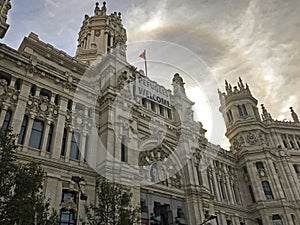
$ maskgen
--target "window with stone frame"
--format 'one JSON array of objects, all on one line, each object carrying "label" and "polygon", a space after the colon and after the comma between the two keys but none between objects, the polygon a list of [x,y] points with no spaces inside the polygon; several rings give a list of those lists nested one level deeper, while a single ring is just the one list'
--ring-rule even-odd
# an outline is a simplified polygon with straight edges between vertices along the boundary
[{"label": "window with stone frame", "polygon": [[259,161],[255,163],[256,167],[258,171],[263,170],[264,170],[264,166],[263,162]]},{"label": "window with stone frame", "polygon": [[68,132],[66,128],[64,128],[64,130],[62,140],[61,152],[61,156],[65,156],[66,149],[67,135]]},{"label": "window with stone frame", "polygon": [[230,124],[233,120],[233,118],[232,111],[230,110],[228,110],[227,114],[226,112],[228,121]]},{"label": "window with stone frame", "polygon": [[283,225],[280,215],[276,214],[277,215],[273,215],[272,218],[273,225]]},{"label": "window with stone frame", "polygon": [[271,187],[268,181],[262,181],[262,185],[264,193],[265,193],[266,199],[274,199],[272,192]]},{"label": "window with stone frame", "polygon": [[77,160],[79,159],[79,155],[80,139],[80,134],[75,132],[72,132],[71,142],[70,149],[70,157],[71,159],[75,159]]},{"label": "window with stone frame", "polygon": [[62,204],[62,209],[60,210],[60,214],[58,224],[61,225],[76,225],[76,215],[75,211],[77,207],[77,192],[68,190],[63,190],[62,195],[61,206]]},{"label": "window with stone frame", "polygon": [[127,150],[126,141],[126,137],[124,136],[122,136],[121,141],[121,161],[123,162],[127,162]]},{"label": "window with stone frame", "polygon": [[10,125],[11,120],[12,112],[11,110],[7,110],[6,114],[5,115],[4,122],[3,120],[2,128],[3,130],[7,130]]},{"label": "window with stone frame", "polygon": [[237,105],[237,109],[240,117],[241,116],[242,117],[243,116],[247,116],[248,114],[246,107],[243,103],[242,105]]},{"label": "window with stone frame", "polygon": [[29,146],[33,148],[39,149],[41,148],[41,144],[44,130],[44,122],[40,120],[34,120],[33,124],[30,138],[29,142]]}]

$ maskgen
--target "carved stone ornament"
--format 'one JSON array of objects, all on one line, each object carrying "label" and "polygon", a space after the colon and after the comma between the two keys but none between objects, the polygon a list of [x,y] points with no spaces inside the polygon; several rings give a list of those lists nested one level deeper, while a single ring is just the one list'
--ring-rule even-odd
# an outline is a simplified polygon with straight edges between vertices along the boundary
[{"label": "carved stone ornament", "polygon": [[56,105],[49,100],[48,97],[44,96],[36,97],[38,96],[29,96],[29,98],[27,102],[27,107],[26,109],[27,113],[34,114],[36,114],[37,117],[45,119],[46,118],[50,119],[51,120],[56,119],[58,115],[59,106]]},{"label": "carved stone ornament", "polygon": [[0,81],[0,107],[4,102],[8,105],[12,107],[14,107],[18,101],[19,91],[13,88],[14,87],[7,86],[7,84],[6,80],[2,79]]},{"label": "carved stone ornament", "polygon": [[246,135],[246,142],[251,145],[253,145],[257,144],[258,140],[255,134],[256,133],[250,132]]},{"label": "carved stone ornament", "polygon": [[61,207],[64,209],[68,210],[72,210],[76,211],[77,209],[77,205],[74,201],[72,197],[68,198],[61,203]]}]

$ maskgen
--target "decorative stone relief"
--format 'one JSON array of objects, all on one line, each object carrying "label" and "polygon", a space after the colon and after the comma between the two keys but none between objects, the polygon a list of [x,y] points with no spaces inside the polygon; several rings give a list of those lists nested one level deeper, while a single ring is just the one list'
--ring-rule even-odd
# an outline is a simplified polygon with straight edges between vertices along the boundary
[{"label": "decorative stone relief", "polygon": [[12,87],[7,86],[7,84],[6,80],[2,79],[0,81],[0,105],[1,107],[4,102],[11,107],[15,107],[16,104],[18,100],[19,92]]},{"label": "decorative stone relief", "polygon": [[255,134],[256,133],[250,132],[246,134],[246,142],[251,145],[256,145],[258,142],[258,140]]},{"label": "decorative stone relief", "polygon": [[26,111],[31,114],[36,114],[36,116],[44,119],[47,118],[51,120],[52,119],[56,119],[58,115],[59,107],[53,103],[48,99],[48,97],[43,96],[39,97],[33,96],[29,96],[29,99],[27,103],[27,107]]}]

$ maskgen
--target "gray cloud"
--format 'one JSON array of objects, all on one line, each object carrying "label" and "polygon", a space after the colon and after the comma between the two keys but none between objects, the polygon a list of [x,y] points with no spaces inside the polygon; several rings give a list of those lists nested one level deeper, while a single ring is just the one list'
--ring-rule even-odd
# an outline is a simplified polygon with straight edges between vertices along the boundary
[{"label": "gray cloud", "polygon": [[[127,28],[129,43],[145,40],[160,40],[169,42],[190,50],[197,57],[207,64],[206,68],[193,66],[194,61],[189,58],[182,58],[175,54],[171,55],[165,49],[154,46],[152,53],[150,45],[148,54],[154,58],[160,56],[159,61],[163,58],[169,58],[183,69],[196,76],[197,82],[210,87],[212,81],[206,78],[210,75],[215,77],[219,85],[223,85],[224,79],[227,79],[234,84],[240,75],[248,83],[254,95],[260,102],[265,104],[274,117],[290,119],[288,107],[292,106],[300,113],[299,93],[297,91],[300,86],[300,69],[298,65],[300,61],[300,18],[299,14],[300,4],[299,0],[221,0],[187,0],[183,1],[173,0],[152,1],[148,0],[117,0],[107,3],[108,10],[122,11],[123,21]],[[80,28],[84,14],[92,14],[94,7],[94,1],[81,1],[77,0],[63,1],[54,1],[24,0],[19,3],[13,3],[13,7],[9,15],[10,29],[4,41],[16,48],[23,37],[33,31],[39,34],[41,39],[73,55],[75,54],[77,34]],[[165,65],[163,71],[159,64],[149,68],[154,73],[164,74],[166,82],[170,86],[171,77],[176,69]],[[142,68],[142,64],[134,59],[146,46],[138,45],[131,49],[129,44],[129,59]],[[215,87],[206,93],[214,104],[218,103]],[[189,84],[192,88],[194,81],[188,80],[193,84]]]}]

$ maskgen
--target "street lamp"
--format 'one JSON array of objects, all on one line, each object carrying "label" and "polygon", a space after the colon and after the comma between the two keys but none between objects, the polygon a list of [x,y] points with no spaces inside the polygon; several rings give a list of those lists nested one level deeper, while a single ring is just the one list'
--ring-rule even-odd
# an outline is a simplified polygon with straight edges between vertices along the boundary
[{"label": "street lamp", "polygon": [[80,207],[79,201],[82,200],[87,200],[87,195],[82,192],[80,184],[81,181],[85,181],[86,180],[82,177],[76,176],[72,176],[71,180],[75,183],[77,184],[78,188],[78,194],[77,209],[76,223],[78,224],[79,220],[79,205]]},{"label": "street lamp", "polygon": [[209,217],[209,218],[200,224],[198,225],[202,225],[206,223],[211,220],[216,219],[218,225],[217,215],[216,217],[216,215],[212,215],[210,216]]}]

